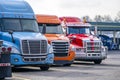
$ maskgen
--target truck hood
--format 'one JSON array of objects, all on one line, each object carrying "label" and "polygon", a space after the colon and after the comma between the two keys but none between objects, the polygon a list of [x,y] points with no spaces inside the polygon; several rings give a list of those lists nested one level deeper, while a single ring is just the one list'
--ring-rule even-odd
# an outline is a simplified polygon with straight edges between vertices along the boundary
[{"label": "truck hood", "polygon": [[[20,40],[27,39],[47,39],[40,33],[28,32],[13,32],[13,38],[16,39],[22,39]],[[3,35],[7,37],[11,37],[10,34],[6,33],[3,33]]]},{"label": "truck hood", "polygon": [[97,42],[100,41],[96,36],[85,34],[71,34],[69,35],[68,36],[70,40],[71,38],[72,42],[70,42],[74,45],[82,47],[83,46],[83,42],[88,41],[93,43],[97,41]]},{"label": "truck hood", "polygon": [[45,36],[40,33],[28,32],[13,32],[13,38],[15,42],[15,44],[12,40],[12,39],[11,35],[7,32],[0,32],[1,40],[4,40],[4,45],[8,46],[12,46],[19,50],[20,50],[20,41],[23,40],[47,40]]},{"label": "truck hood", "polygon": [[62,40],[69,41],[69,39],[65,36],[62,34],[45,34],[45,35],[49,42],[51,42],[53,40]]},{"label": "truck hood", "polygon": [[73,37],[73,36],[84,41],[85,40],[100,40],[95,36],[87,34],[70,34],[69,37]]},{"label": "truck hood", "polygon": [[14,33],[13,36],[20,39],[36,39],[41,40],[42,39],[46,39],[45,36],[40,33],[36,33],[32,32],[34,33],[30,32],[27,32],[23,33]]}]

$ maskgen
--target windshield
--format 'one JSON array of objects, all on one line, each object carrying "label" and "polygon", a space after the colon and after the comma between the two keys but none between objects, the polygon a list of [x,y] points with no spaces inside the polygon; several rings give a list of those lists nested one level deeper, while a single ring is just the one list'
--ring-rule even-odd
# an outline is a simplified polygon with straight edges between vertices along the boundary
[{"label": "windshield", "polygon": [[90,31],[89,27],[69,27],[68,30],[68,34],[90,34]]},{"label": "windshield", "polygon": [[63,31],[61,25],[57,24],[48,24],[42,25],[44,24],[39,24],[39,31],[42,32],[44,25],[46,28],[46,33],[49,34],[63,34]]},{"label": "windshield", "polygon": [[5,31],[10,31],[11,30],[17,32],[38,32],[39,31],[38,26],[36,22],[36,20],[28,19],[3,19],[2,22],[3,20],[2,28],[3,26],[2,30]]}]

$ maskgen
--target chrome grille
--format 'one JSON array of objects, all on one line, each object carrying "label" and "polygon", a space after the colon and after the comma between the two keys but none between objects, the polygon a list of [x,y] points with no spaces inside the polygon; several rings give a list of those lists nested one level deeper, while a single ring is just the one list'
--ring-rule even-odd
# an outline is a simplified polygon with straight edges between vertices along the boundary
[{"label": "chrome grille", "polygon": [[47,44],[46,40],[41,40],[41,53],[44,53],[42,54],[47,53]]},{"label": "chrome grille", "polygon": [[28,56],[23,56],[23,61],[26,62],[36,62],[45,61],[46,57],[47,56],[35,55],[26,55]]},{"label": "chrome grille", "polygon": [[89,53],[101,53],[101,42],[97,42],[93,41],[95,42],[86,42],[86,52]]},{"label": "chrome grille", "polygon": [[42,41],[38,40],[22,40],[22,50],[23,54],[29,55],[32,54],[32,55],[35,54],[33,55],[38,54],[43,54],[47,53],[47,41],[45,40],[40,40]]},{"label": "chrome grille", "polygon": [[44,61],[46,59],[44,58],[23,58],[24,62],[35,62]]},{"label": "chrome grille", "polygon": [[31,55],[32,54],[36,54],[34,53],[39,54],[40,52],[40,41],[29,41],[29,46]]},{"label": "chrome grille", "polygon": [[69,42],[58,40],[60,41],[56,40],[58,41],[53,41],[52,44],[53,48],[53,52],[56,57],[60,57],[67,56],[68,55],[69,43]]}]

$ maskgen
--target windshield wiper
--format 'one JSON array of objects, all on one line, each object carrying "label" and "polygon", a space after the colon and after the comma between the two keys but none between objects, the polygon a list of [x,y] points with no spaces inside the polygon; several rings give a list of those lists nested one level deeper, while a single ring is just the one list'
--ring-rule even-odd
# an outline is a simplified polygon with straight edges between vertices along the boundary
[{"label": "windshield wiper", "polygon": [[34,30],[25,29],[25,30],[22,31],[32,32],[36,32]]}]

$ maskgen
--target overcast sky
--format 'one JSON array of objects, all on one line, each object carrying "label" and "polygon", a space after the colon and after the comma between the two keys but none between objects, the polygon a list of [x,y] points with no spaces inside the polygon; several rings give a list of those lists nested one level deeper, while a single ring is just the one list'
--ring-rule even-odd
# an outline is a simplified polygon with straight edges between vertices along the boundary
[{"label": "overcast sky", "polygon": [[109,15],[113,18],[115,17],[118,12],[119,10],[120,12],[120,0],[25,0],[31,5],[33,9],[36,14],[48,14],[60,16],[71,16],[82,17],[87,15],[91,17],[92,18],[94,18],[95,15]]}]

